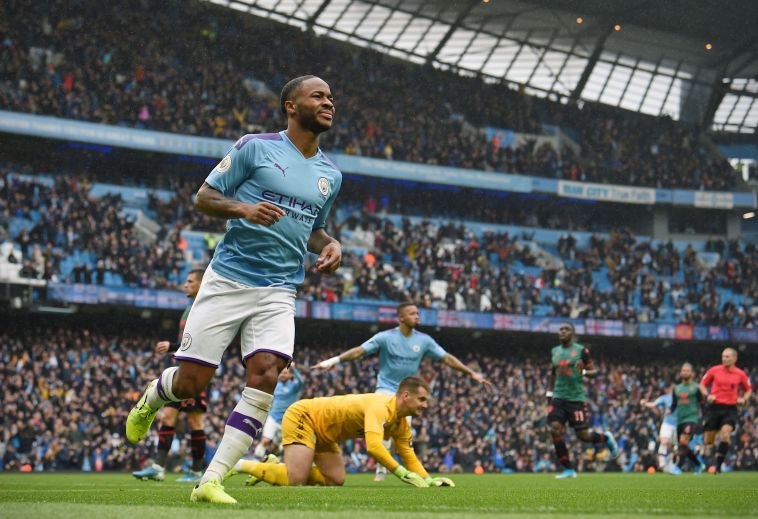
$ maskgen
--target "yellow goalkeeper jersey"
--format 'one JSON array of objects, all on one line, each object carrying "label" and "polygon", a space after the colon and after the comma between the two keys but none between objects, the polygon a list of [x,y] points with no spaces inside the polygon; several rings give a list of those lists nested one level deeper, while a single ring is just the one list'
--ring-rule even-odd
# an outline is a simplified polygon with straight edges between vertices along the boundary
[{"label": "yellow goalkeeper jersey", "polygon": [[[412,441],[412,433],[408,422],[405,417],[399,418],[396,413],[396,396],[378,393],[367,393],[315,398],[298,401],[288,409],[287,414],[296,414],[305,417],[312,427],[318,444],[339,443],[348,439],[365,437],[368,452],[380,463],[389,469],[394,470],[398,464],[383,445],[382,440],[391,439],[395,440],[396,449],[406,468],[425,477],[429,476],[416,457],[411,445]],[[282,428],[287,428],[288,423],[293,423],[285,418]],[[283,435],[288,436],[288,431],[283,430]]]}]

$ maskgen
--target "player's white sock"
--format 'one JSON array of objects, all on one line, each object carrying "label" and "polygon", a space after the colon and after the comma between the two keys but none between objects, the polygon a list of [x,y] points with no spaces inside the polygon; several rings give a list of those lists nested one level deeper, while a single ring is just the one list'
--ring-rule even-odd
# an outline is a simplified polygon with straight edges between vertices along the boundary
[{"label": "player's white sock", "polygon": [[273,399],[273,395],[246,386],[242,393],[242,397],[233,410],[227,421],[223,436],[215,454],[201,480],[201,485],[214,479],[220,482],[226,474],[241,458],[260,434],[264,423],[268,415]]},{"label": "player's white sock", "polygon": [[263,443],[260,443],[255,447],[254,452],[254,457],[260,460],[264,459],[266,456],[266,448],[261,444]]},{"label": "player's white sock", "polygon": [[176,366],[170,367],[163,371],[157,379],[158,383],[147,391],[147,404],[153,409],[157,409],[169,402],[176,402],[181,401],[173,393],[172,387],[174,375],[178,369]]},{"label": "player's white sock", "polygon": [[668,464],[669,450],[667,446],[663,444],[661,444],[658,449],[658,465],[660,469],[664,469]]}]

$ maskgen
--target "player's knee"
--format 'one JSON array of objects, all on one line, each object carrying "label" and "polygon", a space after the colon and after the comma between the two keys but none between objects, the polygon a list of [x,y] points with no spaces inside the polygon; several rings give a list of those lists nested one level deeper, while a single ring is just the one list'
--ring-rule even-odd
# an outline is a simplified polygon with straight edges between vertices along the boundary
[{"label": "player's knee", "polygon": [[300,474],[291,470],[290,470],[288,472],[288,486],[302,486],[307,484],[308,478],[308,473]]},{"label": "player's knee", "polygon": [[187,422],[192,430],[199,430],[204,428],[204,424],[203,415],[200,413],[191,413],[187,415]]},{"label": "player's knee", "polygon": [[287,362],[285,359],[267,352],[262,352],[254,355],[248,359],[246,364],[247,370],[247,387],[251,387],[271,394],[276,386],[280,371],[286,366]]},{"label": "player's knee", "polygon": [[343,486],[345,481],[345,476],[346,475],[342,474],[341,475],[337,475],[326,477],[325,476],[325,481],[327,486]]},{"label": "player's knee", "polygon": [[186,399],[193,398],[201,393],[204,388],[207,384],[207,380],[203,379],[195,375],[187,375],[183,376],[175,376],[172,387],[173,392],[176,397],[180,399]]}]

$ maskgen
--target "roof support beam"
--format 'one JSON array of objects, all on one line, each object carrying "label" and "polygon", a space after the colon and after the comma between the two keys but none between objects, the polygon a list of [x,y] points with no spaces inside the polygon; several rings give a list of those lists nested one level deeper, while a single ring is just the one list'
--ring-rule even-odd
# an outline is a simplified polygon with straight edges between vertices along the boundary
[{"label": "roof support beam", "polygon": [[728,66],[728,61],[720,69],[716,75],[712,86],[711,91],[706,108],[703,112],[700,122],[702,128],[709,128],[712,124],[717,110],[724,98],[731,85],[731,79],[724,82],[726,70]]},{"label": "roof support beam", "polygon": [[579,99],[599,59],[607,39],[613,30],[609,23],[606,29],[605,28],[596,41],[593,51],[588,61],[576,86],[572,92],[570,98],[571,102],[574,102]]},{"label": "roof support beam", "polygon": [[469,0],[468,4],[463,6],[456,19],[451,25],[446,33],[432,52],[426,57],[426,65],[433,63],[440,51],[442,50],[456,30],[460,27],[462,23],[475,6],[479,4],[481,0]]},{"label": "roof support beam", "polygon": [[309,32],[313,32],[313,27],[320,16],[324,11],[328,7],[332,0],[324,0],[317,10],[314,13],[307,21],[307,27]]}]

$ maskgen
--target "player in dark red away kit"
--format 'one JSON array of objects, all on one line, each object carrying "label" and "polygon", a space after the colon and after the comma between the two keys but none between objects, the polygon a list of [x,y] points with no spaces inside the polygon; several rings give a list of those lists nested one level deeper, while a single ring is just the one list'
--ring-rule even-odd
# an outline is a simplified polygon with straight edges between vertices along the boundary
[{"label": "player in dark red away kit", "polygon": [[[171,402],[165,405],[162,412],[157,452],[154,464],[131,474],[136,478],[144,480],[151,479],[161,481],[165,478],[166,461],[174,438],[176,425],[180,411],[185,413],[188,427],[190,431],[190,447],[193,460],[191,470],[176,482],[197,483],[201,478],[206,448],[206,434],[204,428],[204,415],[207,410],[207,394],[204,390],[198,397],[178,402]],[[188,273],[183,289],[190,301],[184,311],[179,324],[179,342],[173,345],[175,350],[180,348],[186,320],[195,297],[198,293],[203,276],[205,270],[197,269]],[[161,341],[156,344],[156,354],[165,355],[172,349],[172,344],[168,341]]]},{"label": "player in dark red away kit", "polygon": [[[723,462],[727,455],[731,434],[736,428],[739,416],[738,407],[744,405],[749,399],[752,394],[752,388],[747,375],[744,371],[736,367],[737,353],[734,348],[725,348],[722,353],[722,364],[711,367],[706,373],[700,384],[700,391],[708,404],[704,419],[704,442],[708,455],[714,445],[716,433],[719,433],[720,442],[717,450],[715,466],[716,473],[720,473]],[[739,393],[740,387],[744,391],[741,397]]]}]

